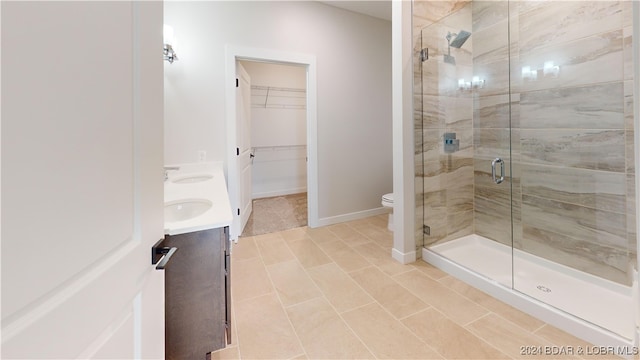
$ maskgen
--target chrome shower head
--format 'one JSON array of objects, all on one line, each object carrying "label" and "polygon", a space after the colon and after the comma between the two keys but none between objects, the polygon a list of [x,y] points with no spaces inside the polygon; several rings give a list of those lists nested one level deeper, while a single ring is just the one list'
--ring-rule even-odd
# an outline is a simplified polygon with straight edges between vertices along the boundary
[{"label": "chrome shower head", "polygon": [[449,46],[456,48],[460,48],[467,40],[471,35],[471,33],[460,29],[459,33],[448,33],[446,38],[449,42]]}]

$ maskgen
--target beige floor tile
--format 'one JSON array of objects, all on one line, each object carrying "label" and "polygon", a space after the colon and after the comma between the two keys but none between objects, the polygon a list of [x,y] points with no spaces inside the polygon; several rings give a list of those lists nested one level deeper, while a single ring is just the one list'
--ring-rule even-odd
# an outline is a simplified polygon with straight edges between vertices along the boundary
[{"label": "beige floor tile", "polygon": [[[399,264],[391,258],[388,240],[383,238],[387,217],[383,215],[315,229],[302,227],[257,237],[241,237],[239,243],[234,245],[232,256],[232,319],[233,343],[226,349],[211,354],[213,359],[304,359],[360,357],[397,358],[504,358],[504,354],[519,359],[530,359],[536,356],[521,355],[524,346],[534,346],[592,346],[509,306],[454,278],[421,260],[409,265]],[[350,331],[372,353],[356,355],[361,350],[351,340]],[[589,359],[608,359],[612,356],[584,356]],[[401,288],[392,285],[394,280]]]},{"label": "beige floor tile", "polygon": [[348,274],[379,303],[396,318],[400,319],[423,310],[429,306],[424,302],[400,285],[390,277],[385,274],[375,267],[370,267]]},{"label": "beige floor tile", "polygon": [[306,301],[310,299],[323,296],[322,292],[320,291],[312,280],[296,260],[266,266],[269,274],[280,299],[285,307],[302,302]]},{"label": "beige floor tile", "polygon": [[387,251],[380,247],[377,243],[370,241],[371,242],[354,247],[354,250],[360,254],[373,264],[380,268],[385,274],[393,276],[413,269],[408,265],[404,265],[391,258],[391,251]]},{"label": "beige floor tile", "polygon": [[389,249],[393,247],[393,233],[385,229],[377,231],[375,231],[377,232],[369,236],[371,238],[377,243],[381,246],[385,248],[389,248]]},{"label": "beige floor tile", "polygon": [[319,228],[308,228],[307,233],[316,244],[320,244],[328,242],[332,242],[339,239],[336,234],[332,232],[326,227],[321,227]]},{"label": "beige floor tile", "polygon": [[236,317],[235,308],[235,298],[234,300],[232,296],[231,317],[232,321],[231,322],[231,343],[226,346],[229,347],[238,347],[238,338],[237,327],[235,321]]},{"label": "beige floor tile", "polygon": [[354,234],[346,238],[341,238],[347,245],[353,248],[370,243],[373,241],[361,233],[356,231],[357,230],[353,230]]},{"label": "beige floor tile", "polygon": [[374,357],[343,321],[326,299],[322,298],[318,298],[287,308],[287,313],[302,344],[308,357],[312,359],[369,359]]},{"label": "beige floor tile", "polygon": [[416,262],[409,264],[411,266],[420,271],[424,273],[432,279],[437,280],[449,275],[445,272],[422,260],[417,260]]},{"label": "beige floor tile", "polygon": [[295,257],[281,236],[273,237],[268,237],[262,238],[258,236],[255,239],[256,245],[265,265],[269,265],[286,261],[294,260]]},{"label": "beige floor tile", "polygon": [[409,330],[399,321],[395,319],[389,314],[377,303],[373,303],[345,313],[342,316],[350,327],[365,344],[374,354],[378,359],[441,359],[442,357]]},{"label": "beige floor tile", "polygon": [[274,290],[265,267],[259,257],[254,259],[235,261],[232,258],[232,285],[231,287],[234,300],[239,301],[273,292]]},{"label": "beige floor tile", "polygon": [[351,221],[348,222],[349,226],[356,230],[364,229],[369,228],[374,225],[366,218],[362,219],[359,219]]},{"label": "beige floor tile", "polygon": [[352,239],[356,240],[360,237],[362,237],[361,233],[355,230],[347,223],[339,223],[341,224],[336,224],[326,227],[332,232],[338,236],[338,238],[348,243]]},{"label": "beige floor tile", "polygon": [[357,230],[375,242],[379,245],[385,248],[389,248],[393,246],[393,233],[385,228],[382,229],[374,227],[370,227],[366,228],[361,228]]},{"label": "beige floor tile", "polygon": [[309,268],[329,263],[332,261],[309,237],[301,240],[291,241],[287,244],[292,252],[304,268]]},{"label": "beige floor tile", "polygon": [[501,301],[496,299],[485,293],[451,276],[447,276],[437,281],[470,299],[480,305],[523,328],[532,332],[538,329],[546,323],[529,315]]},{"label": "beige floor tile", "polygon": [[259,257],[259,253],[257,247],[255,243],[254,237],[248,236],[250,237],[240,237],[237,243],[232,244],[232,252],[233,260],[244,260],[251,259]]},{"label": "beige floor tile", "polygon": [[371,223],[379,228],[383,229],[387,229],[388,223],[389,214],[388,213],[384,213],[379,215],[373,216],[368,218]]},{"label": "beige floor tile", "polygon": [[346,272],[357,270],[370,266],[371,266],[371,263],[340,239],[332,242],[323,243],[318,245],[336,264]]},{"label": "beige floor tile", "polygon": [[253,236],[253,237],[256,242],[257,243],[263,241],[267,241],[276,239],[280,239],[282,238],[280,234],[282,233],[278,232],[272,232],[274,233],[269,233],[258,235]]},{"label": "beige floor tile", "polygon": [[301,345],[277,296],[273,293],[247,300],[235,302],[236,310],[236,317],[235,322],[238,330],[240,354],[243,359],[287,359],[304,353]]},{"label": "beige floor tile", "polygon": [[[504,353],[514,358],[519,359],[537,358],[542,359],[550,358],[550,354],[544,353],[545,346],[550,346],[554,345],[552,342],[545,340],[494,314],[490,314],[470,324],[465,327],[479,337]],[[552,358],[573,358],[562,356],[558,357],[554,356]],[[543,352],[538,350],[543,348]]]},{"label": "beige floor tile", "polygon": [[279,233],[286,242],[301,240],[307,238],[307,231],[308,227],[304,227],[294,228],[279,232]]},{"label": "beige floor tile", "polygon": [[432,279],[423,273],[417,270],[413,270],[396,276],[395,275],[394,279],[425,302],[431,305],[460,325],[465,325],[489,313],[489,311],[463,296]]},{"label": "beige floor tile", "polygon": [[348,310],[365,305],[374,301],[358,284],[334,263],[323,265],[306,270],[321,290],[330,303],[335,307],[337,311],[341,313]]},{"label": "beige floor tile", "polygon": [[228,347],[211,353],[211,360],[225,360],[240,359],[239,348],[236,346],[233,347]]},{"label": "beige floor tile", "polygon": [[[580,357],[586,359],[622,359],[622,357],[615,355],[625,355],[618,353],[612,352],[606,350],[601,352],[593,345],[587,342],[561,330],[551,325],[546,324],[533,333],[557,346],[556,354],[557,352],[562,350],[566,351],[570,350]],[[625,349],[629,351],[628,355],[633,355],[633,348]],[[638,355],[632,359],[639,359]]]},{"label": "beige floor tile", "polygon": [[367,225],[368,227],[372,227],[380,229],[386,229],[388,222],[388,213],[382,213],[384,214],[369,217],[362,219],[361,218],[362,223]]},{"label": "beige floor tile", "polygon": [[459,325],[449,319],[437,310],[431,308],[402,320],[403,323],[417,335],[420,339],[426,339],[427,343],[432,347],[446,359],[509,359],[510,357],[490,345]]}]

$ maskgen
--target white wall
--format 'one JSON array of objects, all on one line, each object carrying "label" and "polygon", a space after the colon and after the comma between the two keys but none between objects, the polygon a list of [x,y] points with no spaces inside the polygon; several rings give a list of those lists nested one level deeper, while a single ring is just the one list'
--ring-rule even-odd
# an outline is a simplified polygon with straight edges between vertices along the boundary
[{"label": "white wall", "polygon": [[208,160],[226,161],[224,77],[225,44],[312,54],[317,58],[317,91],[319,218],[330,218],[380,208],[380,195],[392,191],[391,88],[391,22],[350,12],[312,1],[296,2],[269,1],[243,2],[234,1],[196,2],[165,2],[165,23],[173,26],[177,40],[176,50],[180,60],[171,65],[165,64],[165,163],[196,162],[198,149],[207,151]]},{"label": "white wall", "polygon": [[413,77],[412,14],[412,4],[406,1],[398,0],[393,0],[392,5],[393,31],[393,156],[394,225],[394,243],[391,257],[404,264],[416,261],[415,236],[415,211],[416,207],[415,198],[414,140],[413,95]]},{"label": "white wall", "polygon": [[[269,91],[268,95],[264,97],[265,91],[252,89],[251,124],[251,141],[252,147],[262,147],[306,145],[306,118],[305,93],[299,92],[291,92],[276,90]],[[242,61],[241,63],[251,78],[251,86],[270,87],[282,89],[299,89],[304,91],[306,87],[306,68],[301,66],[290,66],[259,62]]]},{"label": "white wall", "polygon": [[284,65],[280,64],[251,61],[241,61],[241,63],[251,77],[252,85],[257,85],[306,89],[306,70],[304,66],[290,65]]},{"label": "white wall", "polygon": [[307,191],[306,153],[306,146],[280,146],[278,147],[259,147],[254,150],[255,158],[253,159],[252,180],[252,199],[303,193]]}]

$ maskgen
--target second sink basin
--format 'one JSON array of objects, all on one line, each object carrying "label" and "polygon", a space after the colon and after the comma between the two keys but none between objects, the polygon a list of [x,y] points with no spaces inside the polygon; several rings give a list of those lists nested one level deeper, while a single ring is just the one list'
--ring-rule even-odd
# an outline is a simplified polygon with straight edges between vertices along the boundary
[{"label": "second sink basin", "polygon": [[213,178],[213,176],[209,174],[192,174],[190,175],[186,175],[174,178],[172,181],[173,183],[180,184],[195,183],[205,181]]},{"label": "second sink basin", "polygon": [[211,201],[204,199],[187,199],[185,200],[178,200],[165,203],[164,210],[165,222],[172,222],[189,220],[203,214],[212,207]]}]

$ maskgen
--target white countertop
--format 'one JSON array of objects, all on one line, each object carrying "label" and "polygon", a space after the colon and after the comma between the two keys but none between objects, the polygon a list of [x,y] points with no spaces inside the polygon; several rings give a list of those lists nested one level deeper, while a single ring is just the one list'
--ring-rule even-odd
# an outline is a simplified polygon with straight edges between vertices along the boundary
[{"label": "white countertop", "polygon": [[[200,199],[208,200],[212,203],[211,207],[202,214],[188,220],[171,222],[164,221],[165,234],[174,235],[221,227],[230,226],[233,220],[233,215],[230,204],[223,170],[221,162],[211,162],[207,163],[176,164],[180,169],[176,171],[169,171],[169,178],[164,183],[164,204],[183,200]],[[182,178],[200,175],[208,175],[213,177],[203,181],[188,183],[175,183],[174,181]]]}]

